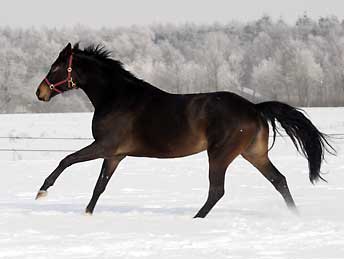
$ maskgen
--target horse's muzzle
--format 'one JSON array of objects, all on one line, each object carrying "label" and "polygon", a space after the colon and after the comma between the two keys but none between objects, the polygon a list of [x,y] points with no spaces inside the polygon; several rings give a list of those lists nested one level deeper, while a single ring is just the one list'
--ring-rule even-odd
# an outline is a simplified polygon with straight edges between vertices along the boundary
[{"label": "horse's muzzle", "polygon": [[36,94],[37,98],[41,101],[45,101],[46,102],[50,100],[50,97],[51,93],[49,88],[43,81],[39,86],[37,90],[36,89]]}]

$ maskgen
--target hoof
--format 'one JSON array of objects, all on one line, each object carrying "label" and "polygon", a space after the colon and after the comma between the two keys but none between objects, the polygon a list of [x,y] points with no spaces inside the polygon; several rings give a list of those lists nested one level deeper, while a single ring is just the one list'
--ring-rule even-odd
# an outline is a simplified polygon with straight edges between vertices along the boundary
[{"label": "hoof", "polygon": [[46,197],[48,194],[48,192],[43,190],[40,190],[37,194],[35,199],[37,200],[41,198]]},{"label": "hoof", "polygon": [[300,216],[299,210],[298,209],[294,203],[292,204],[287,205],[291,213],[297,216]]},{"label": "hoof", "polygon": [[85,211],[85,216],[92,216],[93,214],[93,213],[89,211]]},{"label": "hoof", "polygon": [[290,208],[290,211],[296,216],[300,216],[300,213],[297,207],[292,207],[294,208]]}]

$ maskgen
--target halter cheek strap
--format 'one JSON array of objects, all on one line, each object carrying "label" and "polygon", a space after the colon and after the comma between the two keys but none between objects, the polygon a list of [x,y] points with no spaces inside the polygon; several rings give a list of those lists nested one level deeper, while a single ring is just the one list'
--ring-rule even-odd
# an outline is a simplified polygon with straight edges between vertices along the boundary
[{"label": "halter cheek strap", "polygon": [[63,84],[67,83],[69,89],[70,88],[77,88],[76,84],[77,83],[73,82],[72,75],[72,66],[73,54],[71,54],[69,60],[67,70],[67,78],[54,84],[50,82],[47,78],[47,77],[44,79],[50,89],[58,93],[62,93],[64,91],[59,90],[57,87]]}]

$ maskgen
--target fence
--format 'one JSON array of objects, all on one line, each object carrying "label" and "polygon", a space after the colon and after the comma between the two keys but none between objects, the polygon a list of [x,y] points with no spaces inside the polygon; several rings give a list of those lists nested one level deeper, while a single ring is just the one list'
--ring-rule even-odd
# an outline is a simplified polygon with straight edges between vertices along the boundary
[{"label": "fence", "polygon": [[[94,140],[92,139],[94,138],[82,137],[76,137],[72,138],[64,137],[26,137],[14,136],[8,137],[4,136],[0,136],[0,140],[8,140],[7,144],[13,143],[16,141],[21,141],[25,140],[34,141],[40,140],[49,141],[66,141],[69,143],[77,141],[81,141],[88,142],[84,144],[86,145]],[[67,153],[74,152],[78,150],[77,148],[63,149],[41,148],[1,148],[0,146],[0,152],[48,152]],[[331,134],[326,134],[331,137],[329,138],[336,139],[340,139],[344,140],[344,133],[333,133]],[[287,137],[287,135],[277,135],[276,137],[278,138],[283,137]],[[71,144],[66,144],[67,147]],[[272,138],[272,136],[269,137]]]}]

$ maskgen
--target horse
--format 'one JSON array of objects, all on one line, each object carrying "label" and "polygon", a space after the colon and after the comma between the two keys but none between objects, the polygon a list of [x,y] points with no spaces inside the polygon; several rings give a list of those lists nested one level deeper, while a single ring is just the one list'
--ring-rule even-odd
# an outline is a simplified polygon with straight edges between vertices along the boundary
[{"label": "horse", "polygon": [[111,58],[111,52],[99,45],[92,45],[81,49],[78,43],[73,46],[69,43],[60,53],[46,76],[39,85],[36,94],[39,100],[47,102],[61,93],[74,89],[82,89],[95,107],[92,123],[92,133],[94,140],[90,145],[63,158],[54,171],[46,178],[35,199],[46,196],[48,188],[54,185],[56,180],[66,168],[76,163],[97,159],[103,159],[103,164],[90,201],[86,208],[86,213],[92,214],[99,198],[105,189],[120,162],[127,156],[141,157],[172,158],[182,157],[198,153],[206,150],[209,164],[209,187],[208,196],[204,204],[194,217],[204,218],[225,193],[225,176],[228,165],[239,155],[251,163],[275,188],[282,196],[288,208],[296,212],[296,206],[285,177],[270,160],[268,154],[269,122],[273,132],[273,144],[279,131],[278,122],[293,142],[296,147],[308,160],[309,178],[312,183],[321,179],[320,170],[324,155],[332,148],[328,141],[328,136],[318,130],[302,111],[283,102],[271,101],[255,104],[234,93],[225,91],[219,92],[184,94],[174,94],[166,92],[135,76],[123,67],[121,62]]}]

